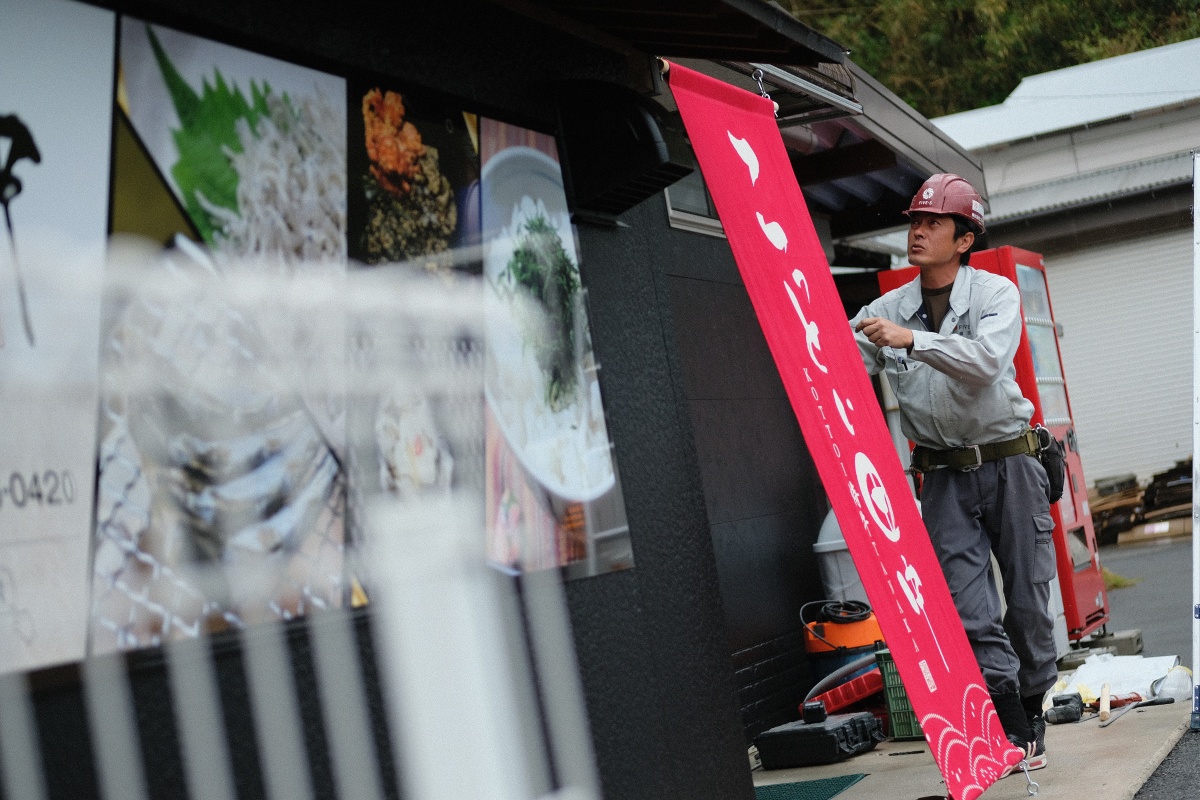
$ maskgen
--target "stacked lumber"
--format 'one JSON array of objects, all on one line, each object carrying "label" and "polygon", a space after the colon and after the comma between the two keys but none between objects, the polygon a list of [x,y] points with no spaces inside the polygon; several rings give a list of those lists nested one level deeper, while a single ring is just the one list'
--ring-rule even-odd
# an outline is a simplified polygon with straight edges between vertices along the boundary
[{"label": "stacked lumber", "polygon": [[1191,514],[1192,496],[1192,476],[1193,462],[1190,458],[1179,462],[1169,470],[1156,474],[1144,490],[1144,502],[1146,519],[1166,519]]},{"label": "stacked lumber", "polygon": [[1138,487],[1133,474],[1097,481],[1095,488],[1089,492],[1089,503],[1098,545],[1168,538],[1191,533],[1192,499],[1192,459],[1176,462],[1172,468],[1156,474],[1145,487]]},{"label": "stacked lumber", "polygon": [[1098,480],[1088,494],[1088,503],[1092,518],[1097,545],[1115,544],[1120,534],[1142,522],[1143,506],[1143,489],[1138,485],[1135,474],[1128,474],[1105,479]]}]

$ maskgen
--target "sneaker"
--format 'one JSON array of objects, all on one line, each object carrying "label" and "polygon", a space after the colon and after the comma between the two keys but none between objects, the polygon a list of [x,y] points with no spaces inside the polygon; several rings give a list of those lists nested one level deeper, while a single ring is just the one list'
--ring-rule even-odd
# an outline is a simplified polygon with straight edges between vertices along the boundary
[{"label": "sneaker", "polygon": [[1009,736],[1009,742],[1023,753],[1023,760],[1005,768],[1000,777],[1003,778],[1016,772],[1020,772],[1023,763],[1028,771],[1042,769],[1048,765],[1048,758],[1046,754],[1044,742],[1044,722],[1039,729],[1035,728],[1035,740],[1030,742],[1022,742],[1016,737]]}]

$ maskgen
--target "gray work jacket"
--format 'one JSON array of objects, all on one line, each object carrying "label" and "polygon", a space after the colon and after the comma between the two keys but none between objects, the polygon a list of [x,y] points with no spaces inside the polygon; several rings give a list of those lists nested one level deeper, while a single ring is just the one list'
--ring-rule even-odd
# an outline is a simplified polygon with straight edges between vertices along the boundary
[{"label": "gray work jacket", "polygon": [[985,444],[1016,438],[1025,430],[1033,412],[1033,404],[1023,396],[1015,378],[1014,355],[1019,344],[1022,323],[1019,292],[1012,282],[1000,276],[963,266],[958,271],[940,331],[928,332],[917,314],[922,303],[920,276],[864,307],[850,322],[852,329],[863,318],[884,317],[913,331],[914,344],[911,350],[875,346],[859,331],[855,335],[864,364],[870,375],[884,372],[898,400],[903,433],[916,444],[938,449]]}]

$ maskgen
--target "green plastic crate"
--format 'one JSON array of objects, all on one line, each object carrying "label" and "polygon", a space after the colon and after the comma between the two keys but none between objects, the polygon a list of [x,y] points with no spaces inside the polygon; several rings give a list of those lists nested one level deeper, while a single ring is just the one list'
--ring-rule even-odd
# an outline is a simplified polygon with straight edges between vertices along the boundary
[{"label": "green plastic crate", "polygon": [[884,689],[889,719],[889,734],[892,739],[901,740],[923,739],[923,733],[900,678],[899,673],[888,649],[880,648],[875,654],[884,683]]}]

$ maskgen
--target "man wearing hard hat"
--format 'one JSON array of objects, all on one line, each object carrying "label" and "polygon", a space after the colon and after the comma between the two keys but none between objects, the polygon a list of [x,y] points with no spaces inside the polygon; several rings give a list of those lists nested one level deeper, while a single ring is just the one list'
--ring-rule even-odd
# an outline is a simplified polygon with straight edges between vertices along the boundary
[{"label": "man wearing hard hat", "polygon": [[[1010,280],[968,266],[970,250],[985,230],[981,196],[964,178],[940,173],[926,180],[909,206],[908,258],[920,271],[919,277],[864,307],[851,321],[865,366],[871,374],[884,373],[898,400],[903,432],[914,443],[913,468],[922,474],[922,515],[968,637],[1008,739],[1025,751],[1027,766],[1033,770],[1046,766],[1041,700],[1057,679],[1053,619],[1047,607],[1055,568],[1047,473],[1037,458],[1039,440],[1028,424],[1034,409],[1016,384],[1014,360],[1022,329],[1019,292]],[[992,552],[1000,565],[1008,609],[1004,615],[991,571]]]}]

